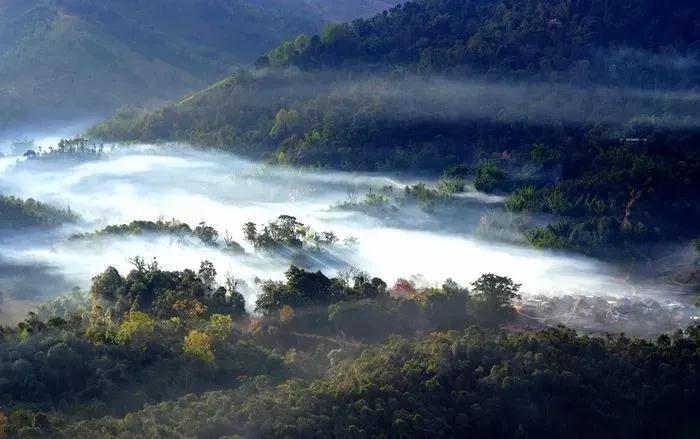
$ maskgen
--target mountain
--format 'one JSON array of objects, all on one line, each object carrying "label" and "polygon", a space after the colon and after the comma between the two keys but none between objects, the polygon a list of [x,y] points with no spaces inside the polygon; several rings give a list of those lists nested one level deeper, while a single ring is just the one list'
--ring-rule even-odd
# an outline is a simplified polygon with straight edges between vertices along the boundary
[{"label": "mountain", "polygon": [[91,0],[7,0],[0,7],[0,107],[1,125],[17,120],[29,121],[36,116],[60,117],[89,116],[96,112],[112,110],[122,104],[149,104],[178,96],[225,75],[238,65],[245,64],[286,37],[316,30],[323,19],[306,8],[274,0],[156,0],[152,1],[130,0],[111,2]]},{"label": "mountain", "polygon": [[697,3],[687,0],[675,1],[672,8],[658,0],[584,0],[578,1],[556,0],[501,1],[487,0],[423,0],[400,5],[387,14],[382,14],[354,23],[330,27],[318,42],[299,49],[287,59],[270,59],[273,64],[290,64],[305,68],[313,68],[361,63],[415,65],[436,70],[462,66],[478,70],[496,69],[500,71],[539,73],[545,74],[563,70],[580,61],[592,59],[598,50],[620,47],[635,48],[657,52],[700,50],[700,21]]},{"label": "mountain", "polygon": [[[619,104],[621,91],[589,93],[591,87],[615,87],[665,91],[682,90],[698,86],[700,35],[699,8],[695,2],[684,0],[667,9],[660,0],[507,1],[481,0],[424,0],[397,6],[386,13],[348,23],[328,25],[319,36],[301,35],[278,46],[256,61],[257,68],[239,70],[229,78],[183,100],[144,115],[121,115],[111,123],[101,125],[92,132],[100,137],[147,140],[181,140],[227,148],[244,148],[285,153],[284,158],[302,163],[341,166],[346,159],[361,159],[369,150],[358,156],[356,147],[365,137],[334,129],[328,123],[338,112],[360,114],[356,108],[376,104],[385,109],[362,118],[383,141],[390,139],[384,152],[407,149],[406,139],[421,139],[420,135],[406,133],[402,140],[375,125],[387,122],[387,113],[425,111],[422,101],[413,105],[396,98],[426,95],[426,78],[440,77],[458,81],[474,81],[478,89],[489,90],[477,81],[496,85],[481,97],[486,104],[494,105],[494,95],[500,96],[491,112],[501,116],[504,108],[511,112],[509,119],[524,119],[532,129],[553,122],[573,127],[598,122],[620,125],[637,120],[659,119],[658,109],[669,121],[688,107],[640,105],[622,114],[607,114]],[[585,99],[573,114],[543,114],[542,105],[573,104],[570,98]],[[524,81],[535,85],[534,93],[520,89],[519,103],[532,111],[507,106],[507,92],[514,96]],[[432,85],[430,99],[454,97],[449,90]],[[352,167],[374,167],[387,156],[380,154]],[[328,155],[321,157],[311,152],[316,146]],[[340,145],[354,150],[346,158]],[[391,109],[387,107],[388,95],[393,97]],[[287,154],[295,143],[294,156]],[[390,87],[398,79],[401,87]],[[489,124],[480,119],[482,129]],[[334,104],[335,112],[325,111]],[[462,159],[464,151],[453,158]],[[411,75],[420,81],[407,80]]]},{"label": "mountain", "polygon": [[328,21],[333,22],[347,22],[358,18],[371,16],[389,9],[402,2],[399,0],[286,0],[289,5],[301,3],[320,14]]},{"label": "mountain", "polygon": [[[697,0],[421,0],[351,23],[329,25],[318,35],[301,34],[260,55],[253,63],[195,93],[156,109],[125,108],[80,138],[59,141],[58,147],[5,158],[2,185],[24,193],[24,198],[0,197],[0,228],[5,223],[0,260],[0,287],[48,293],[89,270],[92,280],[0,329],[0,438],[559,438],[700,438],[700,314],[697,304],[700,274],[700,190],[700,25]],[[157,39],[140,47],[139,26],[117,37],[102,29],[79,34],[101,36],[94,47],[122,47],[125,58],[113,64],[151,59],[195,77],[219,42],[202,27],[190,39]],[[56,23],[57,17],[71,17],[63,32],[81,31],[77,23],[109,23],[47,8],[5,3],[0,8],[11,15],[34,13],[31,23]],[[280,164],[382,173],[311,172],[242,162],[235,155],[194,149],[215,148]],[[194,146],[116,147],[106,152],[99,140],[184,141]],[[159,3],[168,8],[185,7],[182,24],[217,23],[218,15],[201,18],[181,0]],[[6,41],[46,34],[46,28],[3,28]],[[286,208],[310,217],[318,232],[285,212],[266,224],[255,221]],[[77,214],[27,198],[35,193],[55,202],[72,200]],[[241,227],[245,248],[211,225]],[[105,224],[112,217],[158,213],[160,217]],[[336,225],[347,239],[317,227],[325,224]],[[171,46],[189,48],[186,55],[166,56]],[[196,227],[164,215],[184,213]],[[73,90],[95,84],[78,75]],[[15,310],[10,293],[0,312]],[[152,80],[153,88],[169,87],[160,76]],[[197,9],[233,3],[210,0]],[[688,280],[673,275],[680,263]],[[430,182],[397,186],[427,176]],[[332,203],[347,189],[347,201]]]},{"label": "mountain", "polygon": [[700,195],[691,175],[700,172],[700,159],[695,151],[700,143],[700,104],[694,91],[700,84],[700,8],[695,1],[681,0],[670,6],[659,0],[466,0],[424,0],[404,4],[371,18],[327,26],[319,36],[302,35],[271,50],[254,65],[183,100],[150,112],[124,112],[92,129],[90,134],[100,138],[143,141],[176,140],[265,157],[272,162],[353,170],[406,170],[471,179],[478,190],[511,195],[507,207],[515,213],[547,213],[560,221],[543,229],[528,230],[524,235],[533,245],[608,256],[636,244],[690,238],[696,229],[693,218],[700,216]]}]

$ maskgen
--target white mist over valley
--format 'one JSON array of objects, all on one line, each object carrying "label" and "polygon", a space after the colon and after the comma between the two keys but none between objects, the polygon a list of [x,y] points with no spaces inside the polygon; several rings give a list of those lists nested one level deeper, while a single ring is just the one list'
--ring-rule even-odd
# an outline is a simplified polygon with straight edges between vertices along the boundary
[{"label": "white mist over valley", "polygon": [[[132,269],[132,258],[138,256],[170,270],[198,267],[205,259],[216,265],[220,282],[231,275],[253,286],[257,279],[282,280],[291,262],[257,252],[242,236],[245,222],[263,224],[282,215],[291,215],[317,232],[332,231],[342,240],[352,239],[349,244],[332,249],[334,264],[321,261],[314,267],[329,275],[359,269],[384,280],[390,285],[402,277],[422,286],[440,286],[447,278],[465,286],[486,272],[510,277],[522,284],[523,295],[626,297],[648,296],[673,303],[685,301],[681,291],[669,285],[634,284],[622,270],[590,258],[529,249],[513,244],[493,242],[473,234],[482,214],[499,208],[502,199],[472,191],[459,198],[467,201],[445,220],[417,209],[405,209],[390,218],[334,208],[338,203],[382,187],[392,186],[399,193],[406,185],[418,183],[419,177],[303,170],[269,166],[220,152],[197,150],[184,145],[111,145],[97,158],[86,160],[59,157],[33,160],[14,150],[0,159],[0,192],[69,209],[79,220],[53,229],[23,230],[0,237],[0,263],[6,266],[0,273],[0,286],[5,296],[4,313],[20,315],[38,302],[64,294],[72,287],[89,288],[91,279],[110,265],[125,273]],[[69,239],[73,234],[94,232],[107,226],[156,219],[176,219],[194,227],[203,221],[242,245],[247,252],[236,255],[196,242],[158,234],[108,237],[89,241]],[[246,293],[247,307],[253,309],[257,290],[252,286]],[[50,136],[33,143],[46,150],[58,139]]]}]

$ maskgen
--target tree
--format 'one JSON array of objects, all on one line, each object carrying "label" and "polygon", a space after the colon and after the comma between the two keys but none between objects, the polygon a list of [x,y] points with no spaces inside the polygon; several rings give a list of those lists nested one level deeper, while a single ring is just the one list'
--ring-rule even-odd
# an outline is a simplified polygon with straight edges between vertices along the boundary
[{"label": "tree", "polygon": [[322,232],[322,235],[324,244],[329,245],[333,245],[338,242],[338,238],[336,234],[334,232],[330,231],[324,231],[326,232]]},{"label": "tree", "polygon": [[294,110],[281,109],[277,112],[274,124],[270,131],[270,136],[273,138],[281,138],[289,136],[298,130],[301,126],[301,122],[302,122],[300,114]]},{"label": "tree", "polygon": [[230,315],[214,314],[210,317],[210,321],[207,327],[206,333],[216,340],[222,341],[229,337],[233,332],[233,320]]},{"label": "tree", "polygon": [[234,253],[242,254],[246,253],[244,249],[238,242],[236,242],[233,238],[226,230],[224,237],[224,243],[225,249]]},{"label": "tree", "polygon": [[226,290],[228,293],[227,304],[235,315],[242,315],[246,313],[245,306],[246,304],[244,296],[238,291],[239,286],[245,286],[245,282],[236,278],[232,275],[228,275],[225,282],[226,286]]},{"label": "tree", "polygon": [[483,320],[487,324],[499,324],[511,317],[514,310],[513,305],[513,300],[520,299],[519,290],[521,285],[513,282],[511,278],[499,276],[494,274],[485,274],[472,283],[473,289],[473,295],[479,307],[478,308],[479,313],[478,318]]},{"label": "tree", "polygon": [[6,437],[6,432],[8,423],[8,419],[6,415],[2,412],[0,412],[0,439],[5,439]]},{"label": "tree", "polygon": [[210,290],[213,289],[217,272],[212,262],[206,260],[201,262],[199,271],[198,272],[198,276],[202,281]]},{"label": "tree", "polygon": [[284,305],[280,310],[279,315],[281,324],[286,324],[291,322],[294,320],[295,316],[296,313],[292,307],[288,305]]},{"label": "tree", "polygon": [[504,187],[507,181],[507,177],[505,173],[498,168],[497,164],[493,161],[488,161],[481,164],[478,168],[473,183],[477,190],[485,192],[491,192],[505,189]]},{"label": "tree", "polygon": [[210,363],[214,362],[214,354],[212,346],[212,337],[203,331],[193,330],[184,338],[183,351],[187,354],[197,358],[205,362]]},{"label": "tree", "polygon": [[402,298],[414,296],[417,292],[415,286],[409,281],[403,278],[399,278],[391,289],[390,294],[394,297],[398,297]]},{"label": "tree", "polygon": [[138,311],[134,311],[129,313],[128,317],[123,321],[117,333],[117,340],[121,343],[129,343],[134,337],[139,336],[149,335],[153,333],[155,329],[155,320],[148,314]]},{"label": "tree", "polygon": [[342,292],[335,288],[333,282],[321,272],[310,272],[292,265],[285,274],[287,283],[269,281],[264,283],[262,287],[263,292],[256,301],[256,310],[268,314],[279,311],[283,306],[288,305],[295,307],[333,303],[334,300],[342,299]]},{"label": "tree", "polygon": [[92,314],[91,316],[93,320],[98,320],[105,317],[105,310],[107,310],[120,298],[124,295],[124,280],[119,273],[114,267],[109,267],[102,273],[94,278],[90,292]]},{"label": "tree", "polygon": [[200,222],[198,226],[194,229],[194,235],[207,245],[215,246],[218,239],[219,235],[218,231],[214,228],[208,225],[204,222]]},{"label": "tree", "polygon": [[244,236],[245,240],[253,244],[256,242],[257,238],[257,226],[255,223],[251,222],[246,222],[243,228]]}]

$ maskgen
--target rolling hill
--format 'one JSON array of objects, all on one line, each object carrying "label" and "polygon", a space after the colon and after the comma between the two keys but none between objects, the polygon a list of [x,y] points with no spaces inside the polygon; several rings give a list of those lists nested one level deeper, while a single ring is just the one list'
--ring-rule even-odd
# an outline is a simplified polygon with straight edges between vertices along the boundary
[{"label": "rolling hill", "polygon": [[[105,2],[93,0],[7,0],[0,7],[0,127],[16,122],[35,122],[38,117],[73,119],[110,111],[124,104],[151,105],[196,89],[231,72],[233,68],[248,63],[283,40],[303,32],[314,32],[326,21],[339,16],[346,18],[367,13],[370,2],[356,8],[348,2],[329,3],[319,10],[300,0],[171,0]],[[374,6],[383,8],[384,2],[375,2]]]},{"label": "rolling hill", "polygon": [[91,130],[93,136],[109,139],[148,141],[175,140],[257,156],[278,163],[352,170],[408,171],[471,178],[479,190],[512,195],[508,205],[512,211],[554,214],[561,222],[526,234],[532,245],[609,256],[612,249],[631,248],[628,244],[692,238],[700,210],[700,196],[691,176],[699,171],[700,115],[696,90],[700,85],[700,9],[695,1],[677,1],[671,8],[659,0],[533,0],[518,2],[503,0],[425,0],[399,5],[388,12],[347,24],[328,25],[320,35],[297,37],[268,52],[255,65],[178,102],[150,112],[124,112]]}]

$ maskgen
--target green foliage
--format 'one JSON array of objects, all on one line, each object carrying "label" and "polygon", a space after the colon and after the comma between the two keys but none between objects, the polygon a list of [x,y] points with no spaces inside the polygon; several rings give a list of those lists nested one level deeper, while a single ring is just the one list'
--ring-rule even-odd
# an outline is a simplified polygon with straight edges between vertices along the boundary
[{"label": "green foliage", "polygon": [[[445,119],[426,118],[425,103],[410,96],[425,94],[426,82],[406,80],[406,74],[438,72],[452,78],[473,78],[487,72],[489,79],[528,79],[613,84],[637,82],[640,87],[659,87],[656,77],[666,80],[669,88],[691,88],[699,75],[670,67],[671,63],[649,63],[648,50],[656,56],[661,47],[674,47],[681,55],[699,37],[690,22],[695,5],[688,0],[674,3],[673,11],[660,10],[654,1],[634,2],[627,0],[570,2],[535,0],[522,5],[503,0],[483,1],[424,0],[400,5],[381,15],[347,24],[330,25],[319,35],[291,40],[272,50],[261,65],[276,67],[263,70],[245,69],[180,103],[148,113],[122,130],[124,118],[102,125],[92,134],[110,139],[143,140],[179,140],[259,155],[266,153],[285,164],[319,165],[347,169],[402,169],[438,171],[458,163],[473,163],[478,148],[501,153],[504,147],[532,148],[533,159],[542,164],[550,163],[563,153],[543,146],[588,133],[590,126],[552,126],[535,115],[557,103],[531,96],[517,109],[494,108],[494,118],[486,120],[451,115],[452,100],[438,111],[447,115]],[[577,107],[597,116],[620,104],[610,101],[607,93]],[[498,116],[504,111],[516,113],[526,124]],[[483,183],[486,189],[498,184],[488,178]],[[302,72],[286,70],[290,66],[301,67]],[[399,89],[398,97],[391,94],[392,86]],[[647,34],[639,34],[639,28],[649,29]],[[639,48],[620,51],[619,46]],[[620,132],[606,133],[617,139]],[[274,99],[265,98],[274,90]],[[380,74],[391,71],[387,79]]]},{"label": "green foliage", "polygon": [[371,189],[365,194],[363,199],[357,200],[356,194],[352,192],[348,194],[348,199],[333,206],[333,208],[341,210],[352,210],[364,212],[371,215],[386,215],[397,211],[399,207],[399,200],[396,199],[393,186],[388,185],[381,188],[377,191]]},{"label": "green foliage", "polygon": [[153,334],[155,330],[155,320],[149,315],[139,311],[131,311],[128,315],[121,323],[116,335],[116,339],[121,343],[127,343],[137,336],[148,336]]},{"label": "green foliage", "polygon": [[[224,287],[211,293],[192,272],[163,272],[155,263],[148,265],[135,258],[136,269],[124,279],[112,268],[94,279],[90,297],[76,291],[72,296],[46,304],[15,327],[0,330],[0,404],[5,408],[51,409],[78,418],[101,416],[139,408],[143,403],[178,397],[187,393],[236,386],[238,376],[263,374],[273,378],[286,373],[281,359],[263,346],[248,343],[234,324],[234,314],[243,323],[247,319],[240,295],[230,281],[230,295]],[[36,413],[29,413],[26,423],[11,419],[9,429],[21,429],[32,423]],[[207,368],[190,360],[190,354],[205,360]],[[189,307],[181,312],[177,309],[181,303]],[[205,312],[188,312],[200,306]],[[216,354],[215,359],[207,354],[207,349]],[[169,299],[177,299],[172,305]]]},{"label": "green foliage", "polygon": [[326,249],[337,247],[339,239],[331,230],[319,233],[299,221],[295,217],[287,215],[281,215],[277,219],[259,227],[251,222],[245,224],[243,228],[245,239],[252,244],[257,251],[264,252],[270,255],[279,256],[307,267],[313,266],[313,260],[325,259],[329,264],[336,262]]},{"label": "green foliage", "polygon": [[301,117],[297,111],[281,109],[276,115],[274,124],[270,131],[270,136],[273,138],[286,138],[296,133],[301,126]]},{"label": "green foliage", "polygon": [[61,139],[55,147],[49,147],[48,149],[36,148],[31,145],[24,151],[15,151],[18,152],[24,152],[23,156],[30,160],[58,158],[71,158],[84,160],[95,159],[99,159],[102,155],[104,147],[103,143],[96,143],[84,137],[74,137],[76,138]]},{"label": "green foliage", "polygon": [[503,191],[503,190],[507,189],[507,176],[503,171],[499,169],[496,163],[492,161],[488,161],[478,165],[473,183],[475,188],[480,191],[487,192]]},{"label": "green foliage", "polygon": [[467,288],[463,288],[448,280],[440,289],[430,288],[419,290],[413,289],[413,293],[407,297],[398,296],[395,288],[391,290],[392,297],[378,296],[380,300],[364,299],[339,302],[328,307],[328,319],[337,331],[346,335],[363,340],[376,341],[386,340],[389,335],[411,336],[415,334],[441,330],[461,330],[475,323],[476,312]]},{"label": "green foliage", "polygon": [[515,310],[513,306],[514,300],[520,299],[519,290],[521,285],[514,283],[512,279],[492,274],[487,274],[482,276],[472,284],[473,288],[473,296],[478,307],[476,312],[480,321],[491,325],[495,324],[497,325],[510,319]]},{"label": "green foliage", "polygon": [[198,226],[194,229],[193,234],[198,238],[204,243],[211,246],[216,246],[216,243],[219,237],[219,234],[214,227],[208,225],[204,222],[200,222]]},{"label": "green foliage", "polygon": [[124,278],[115,269],[110,267],[102,274],[94,278],[90,296],[94,320],[119,321],[130,311],[139,311],[152,313],[160,318],[204,316],[214,313],[222,313],[237,314],[241,312],[240,295],[233,285],[231,291],[219,288],[215,289],[211,275],[213,268],[206,260],[203,264],[204,269],[198,274],[189,269],[179,272],[162,271],[155,262],[149,265],[136,257],[133,261],[136,268]]},{"label": "green foliage", "polygon": [[0,194],[0,228],[14,228],[14,229],[39,226],[47,227],[56,226],[61,224],[75,221],[78,218],[71,212],[70,208],[64,209],[57,208],[40,202],[30,198],[25,200],[11,196],[4,196]]},{"label": "green foliage", "polygon": [[460,178],[447,177],[440,180],[436,189],[421,182],[413,185],[406,185],[403,191],[395,192],[394,187],[390,185],[382,187],[377,190],[371,189],[365,194],[363,199],[358,201],[354,193],[349,194],[348,199],[333,206],[334,209],[360,211],[370,215],[383,217],[398,213],[402,208],[415,206],[428,213],[438,214],[442,208],[447,207],[453,200],[452,196],[464,190],[464,180]]},{"label": "green foliage", "polygon": [[450,192],[437,190],[430,188],[423,183],[419,183],[411,186],[406,186],[404,190],[404,198],[402,201],[405,203],[417,204],[422,209],[428,211],[433,211],[441,207],[447,201],[447,197],[451,194]]},{"label": "green foliage", "polygon": [[[574,431],[582,437],[638,437],[642,431],[654,435],[694,428],[696,403],[700,401],[693,382],[700,341],[700,328],[692,328],[650,341],[620,337],[590,338],[563,327],[498,334],[498,326],[518,327],[523,321],[513,310],[521,287],[509,278],[487,274],[474,281],[472,292],[448,279],[441,288],[395,287],[388,291],[386,283],[361,272],[344,273],[335,278],[291,267],[285,283],[266,282],[257,305],[263,316],[254,317],[214,311],[218,294],[237,291],[234,278],[213,293],[192,271],[166,272],[135,258],[136,269],[124,279],[112,268],[95,278],[91,291],[92,311],[68,318],[40,316],[53,310],[63,315],[67,303],[55,303],[28,317],[15,328],[5,328],[0,337],[0,403],[8,407],[7,432],[65,437],[143,437],[157,430],[188,437],[248,435],[263,437],[294,436],[332,436],[342,432],[376,435],[399,428],[409,436],[517,435],[558,436]],[[180,304],[188,301],[206,307],[203,312],[174,314],[158,298],[150,309],[148,297],[174,294]],[[142,297],[128,308],[109,304],[121,302],[133,292]],[[611,415],[591,424],[599,405]],[[204,262],[206,273],[214,267]]]},{"label": "green foliage", "polygon": [[601,217],[602,218],[579,222],[569,221],[562,221],[529,231],[526,236],[528,240],[534,247],[574,251],[591,254],[603,254],[608,252],[618,245],[620,240],[630,237],[634,238],[634,234],[640,232],[633,230],[621,230],[620,225],[614,218]]},{"label": "green foliage", "polygon": [[231,315],[213,314],[211,317],[206,329],[206,333],[215,339],[221,341],[225,340],[233,334],[234,329],[233,320]]},{"label": "green foliage", "polygon": [[283,247],[287,247],[293,249],[302,249],[309,228],[299,221],[294,217],[286,215],[280,215],[277,220],[273,221],[262,227],[258,234],[256,226],[249,223],[244,226],[244,232],[248,240],[254,245],[256,249],[265,250],[274,250]]},{"label": "green foliage", "polygon": [[455,194],[460,193],[464,191],[465,185],[464,178],[458,177],[444,177],[440,179],[438,184],[439,190],[447,194]]},{"label": "green foliage", "polygon": [[[621,255],[637,257],[646,253],[648,245],[659,240],[671,240],[687,242],[692,236],[692,221],[686,220],[700,210],[697,200],[697,188],[690,184],[689,176],[700,169],[700,157],[688,149],[696,142],[696,138],[670,135],[633,146],[619,141],[605,147],[593,144],[580,148],[574,153],[562,155],[541,145],[535,146],[529,159],[525,159],[522,167],[537,167],[542,175],[556,175],[554,182],[526,182],[506,199],[506,207],[509,211],[530,214],[546,213],[557,216],[550,224],[530,229],[525,234],[528,241],[536,247],[575,251],[602,257],[611,258]],[[552,160],[544,157],[558,157]]]},{"label": "green foliage", "polygon": [[71,236],[71,239],[77,240],[80,239],[97,238],[102,236],[119,235],[141,235],[147,233],[165,233],[177,236],[181,236],[194,235],[192,229],[186,224],[178,221],[174,219],[169,221],[160,219],[156,222],[148,221],[133,221],[129,224],[113,225],[108,226],[103,229],[90,234],[76,234]]},{"label": "green foliage", "polygon": [[311,382],[293,381],[272,388],[257,380],[235,391],[215,392],[147,408],[122,419],[107,418],[72,425],[65,432],[74,435],[100,431],[108,437],[139,436],[156,428],[192,437],[199,437],[212,432],[216,435],[250,435],[258,437],[287,437],[380,436],[389,431],[409,437],[452,437],[475,436],[603,438],[677,436],[696,431],[699,426],[693,409],[700,397],[694,385],[681,386],[677,383],[696,383],[695,365],[698,360],[698,329],[694,328],[656,342],[619,337],[595,338],[580,336],[564,327],[516,334],[489,335],[473,327],[465,332],[434,333],[418,341],[395,339],[384,345],[371,348],[356,358],[340,362],[323,378]]},{"label": "green foliage", "polygon": [[[293,265],[282,282],[261,282],[255,316],[248,316],[235,278],[218,287],[215,266],[205,260],[198,270],[169,271],[135,257],[134,269],[124,277],[112,267],[94,279],[88,301],[71,317],[61,303],[26,318],[15,327],[0,330],[0,405],[10,408],[8,431],[24,436],[107,437],[181,436],[186,437],[513,437],[695,437],[700,430],[697,418],[700,329],[693,327],[649,341],[622,336],[586,337],[562,327],[536,331],[525,329],[538,323],[515,311],[521,285],[506,277],[486,273],[469,290],[449,281],[440,288],[420,288],[405,279],[389,290],[385,282],[362,273],[342,273],[334,278]],[[625,45],[655,54],[671,48],[682,53],[698,40],[696,5],[688,0],[670,6],[653,0],[513,1],[426,0],[408,3],[370,19],[329,26],[318,36],[297,38],[273,50],[259,65],[273,68],[244,70],[177,104],[142,114],[125,113],[93,130],[92,134],[136,140],[173,139],[269,155],[279,162],[348,169],[446,171],[438,190],[418,183],[397,194],[385,187],[345,206],[387,211],[409,204],[434,212],[472,177],[477,190],[512,193],[506,201],[509,218],[543,213],[559,217],[551,224],[528,231],[527,237],[534,246],[592,253],[655,239],[684,239],[694,232],[699,213],[697,133],[667,130],[662,126],[548,124],[525,117],[512,122],[507,115],[492,121],[430,117],[401,98],[375,96],[381,85],[361,71],[385,68],[399,81],[405,73],[440,73],[458,78],[488,71],[489,78],[588,81],[615,85],[623,77],[626,85],[660,88],[646,78],[658,78],[622,53],[613,70],[599,56]],[[257,250],[297,257],[307,251],[316,256],[339,240],[332,232],[316,233],[293,217],[283,216],[265,225],[245,224],[244,235]],[[204,223],[196,227],[158,221],[118,226],[102,233],[186,233],[208,245],[219,246],[220,233]],[[683,74],[666,81],[681,91],[697,84],[697,75]],[[420,92],[421,82],[400,90],[406,97]],[[585,110],[595,113],[609,104],[604,98]],[[527,113],[543,104],[535,101],[518,110]],[[632,143],[624,139],[628,132],[646,140]],[[55,423],[37,410],[63,418]]]},{"label": "green foliage", "polygon": [[186,354],[190,355],[208,363],[213,363],[215,358],[212,346],[212,336],[211,336],[204,332],[196,330],[192,330],[184,339],[183,350]]},{"label": "green foliage", "polygon": [[534,212],[541,210],[540,203],[536,189],[532,186],[526,186],[518,189],[509,195],[505,202],[506,209],[512,212],[521,212],[525,211]]},{"label": "green foliage", "polygon": [[320,272],[314,273],[292,266],[285,274],[287,282],[279,282],[269,281],[262,284],[262,293],[256,301],[256,311],[269,315],[277,312],[285,306],[290,306],[294,308],[327,305],[342,301],[381,297],[386,295],[386,284],[379,278],[368,279],[364,274],[354,275],[352,286],[348,279],[338,278],[330,279]]},{"label": "green foliage", "polygon": [[156,222],[139,220],[127,224],[111,225],[92,233],[73,234],[70,238],[72,240],[84,240],[89,239],[93,240],[105,237],[112,237],[128,235],[161,234],[166,234],[182,240],[188,237],[195,238],[200,241],[205,245],[222,249],[223,250],[239,254],[245,253],[243,247],[232,239],[228,235],[224,236],[223,243],[219,242],[220,235],[219,231],[203,222],[193,229],[187,224],[174,219],[170,220],[166,220],[159,218]]},{"label": "green foliage", "polygon": [[[403,64],[416,65],[427,71],[470,64],[485,69],[521,71],[550,75],[566,71],[575,62],[594,59],[596,49],[618,45],[656,49],[670,44],[685,47],[700,39],[700,33],[689,18],[681,18],[683,13],[693,14],[695,4],[688,0],[674,3],[674,8],[662,8],[656,0],[617,0],[613,2],[590,0],[579,2],[541,0],[524,2],[427,0],[400,5],[381,15],[349,24],[328,26],[322,33],[318,44],[312,44],[289,59],[287,63],[301,67],[337,66],[350,61],[374,64]],[[658,18],[653,23],[647,18],[651,16]]]},{"label": "green foliage", "polygon": [[[529,215],[552,214],[564,225],[530,231],[528,237],[535,245],[599,255],[612,250],[625,253],[655,240],[687,241],[695,225],[686,220],[700,215],[699,194],[693,179],[700,169],[697,131],[658,123],[669,109],[665,105],[655,106],[647,122],[621,121],[600,122],[600,116],[628,103],[610,100],[611,93],[593,93],[591,100],[576,106],[582,112],[572,119],[542,121],[541,110],[557,113],[556,103],[567,94],[548,100],[529,95],[519,109],[494,107],[491,119],[476,118],[451,112],[455,99],[447,99],[438,112],[446,117],[427,117],[424,102],[410,97],[424,95],[427,81],[409,75],[441,74],[458,83],[466,77],[492,80],[544,81],[543,87],[582,83],[614,87],[692,89],[700,77],[690,48],[700,38],[693,23],[696,5],[688,0],[674,3],[673,8],[660,7],[656,0],[529,1],[525,2],[426,0],[403,5],[371,18],[330,26],[319,36],[296,38],[271,51],[266,64],[273,69],[245,69],[185,101],[143,115],[127,128],[98,130],[94,133],[129,140],[178,140],[224,148],[284,163],[347,169],[437,172],[448,169],[438,191],[422,186],[411,188],[403,199],[435,212],[443,203],[443,196],[459,192],[462,179],[472,179],[477,190],[511,194],[505,203],[508,210]],[[353,199],[338,206],[387,216],[401,207],[402,196],[372,191],[362,200]],[[690,61],[680,70],[664,59],[676,56]]]}]

